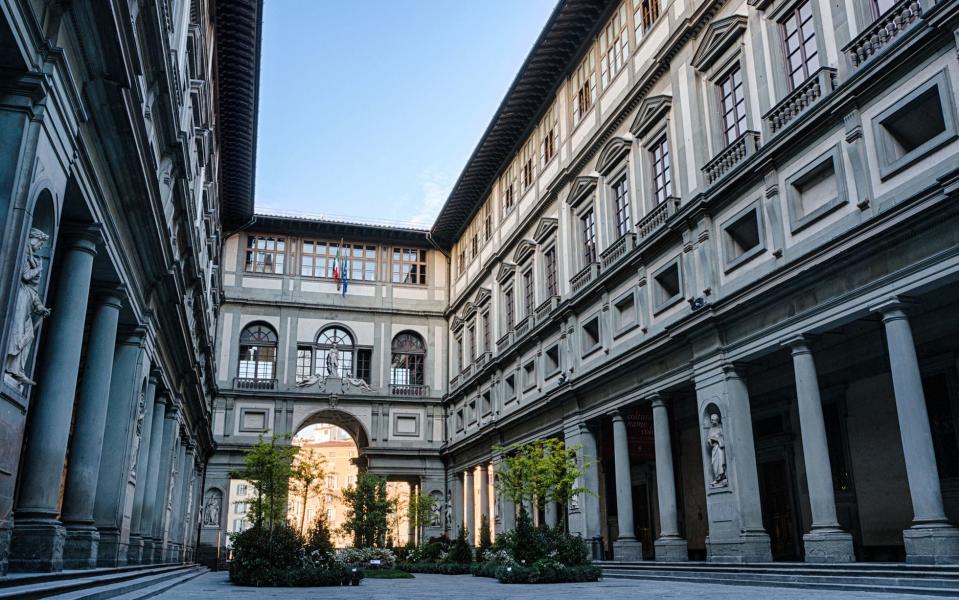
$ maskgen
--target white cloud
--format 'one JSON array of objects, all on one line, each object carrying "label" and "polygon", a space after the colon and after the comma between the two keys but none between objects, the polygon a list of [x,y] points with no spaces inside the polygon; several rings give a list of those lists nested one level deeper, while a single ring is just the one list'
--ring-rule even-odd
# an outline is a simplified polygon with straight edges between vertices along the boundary
[{"label": "white cloud", "polygon": [[418,177],[421,193],[418,203],[414,201],[407,214],[400,215],[400,219],[418,225],[431,226],[446,200],[453,186],[453,178],[436,166],[429,166],[419,172]]}]

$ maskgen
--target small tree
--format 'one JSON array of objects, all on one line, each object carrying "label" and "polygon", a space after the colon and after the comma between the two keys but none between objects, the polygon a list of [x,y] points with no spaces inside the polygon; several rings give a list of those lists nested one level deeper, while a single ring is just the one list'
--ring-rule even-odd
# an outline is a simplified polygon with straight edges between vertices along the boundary
[{"label": "small tree", "polygon": [[491,550],[493,545],[492,542],[490,524],[488,516],[483,515],[481,521],[479,542],[476,553],[477,561],[481,562],[485,560],[484,555],[487,550]]},{"label": "small tree", "polygon": [[310,552],[317,551],[324,556],[331,556],[334,552],[334,548],[329,527],[324,514],[320,513],[314,521],[309,531],[306,536],[306,550]]},{"label": "small tree", "polygon": [[298,453],[293,462],[290,473],[292,490],[302,501],[302,507],[299,530],[301,534],[305,536],[307,506],[310,496],[315,492],[325,475],[325,458],[311,449]]},{"label": "small tree", "polygon": [[343,529],[344,533],[352,535],[354,547],[366,547],[383,546],[388,529],[389,516],[392,506],[387,496],[386,479],[367,472],[361,472],[358,477],[356,484],[344,490],[342,494],[347,507],[347,514]]},{"label": "small tree", "polygon": [[464,564],[473,562],[473,553],[466,539],[467,534],[466,527],[462,526],[456,539],[451,545],[447,555],[446,561],[450,563]]},{"label": "small tree", "polygon": [[[419,540],[422,542],[425,525],[428,523],[432,515],[432,501],[429,495],[417,494],[411,491],[407,508],[407,516],[410,523],[416,532]],[[409,541],[414,543],[414,540]]]},{"label": "small tree", "polygon": [[255,493],[249,511],[249,516],[255,527],[266,527],[272,531],[275,524],[282,523],[287,504],[287,497],[291,472],[291,463],[299,451],[298,447],[282,443],[288,436],[271,436],[268,441],[261,435],[257,444],[248,451],[244,458],[245,465],[242,471],[231,474],[231,477],[248,481],[253,485]]}]

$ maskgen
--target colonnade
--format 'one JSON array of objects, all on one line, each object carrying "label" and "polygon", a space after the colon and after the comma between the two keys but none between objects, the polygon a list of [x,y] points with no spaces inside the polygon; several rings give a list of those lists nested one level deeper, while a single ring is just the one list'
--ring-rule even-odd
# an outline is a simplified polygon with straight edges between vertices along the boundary
[{"label": "colonnade", "polygon": [[[746,383],[735,364],[718,359],[695,371],[696,404],[703,423],[700,430],[708,521],[707,559],[724,562],[771,562],[770,540],[763,526],[749,397]],[[934,449],[915,346],[907,314],[908,302],[893,297],[872,307],[883,323],[913,515],[911,526],[902,533],[908,562],[935,564],[959,562],[959,531],[949,523],[945,515]],[[810,335],[792,335],[780,341],[791,353],[807,486],[811,511],[811,525],[803,537],[806,562],[854,562],[853,537],[839,526],[819,383]],[[615,496],[606,502],[615,502],[619,537],[611,542],[615,560],[642,560],[642,545],[635,535],[628,437],[624,410],[630,407],[622,406],[597,417],[569,419],[562,428],[567,446],[581,445],[584,456],[597,457],[597,418],[611,418]],[[654,543],[656,561],[683,561],[689,556],[680,525],[669,413],[672,396],[664,389],[638,401],[651,404],[655,445],[656,496],[658,503],[658,536]],[[594,557],[598,558],[601,530],[597,460],[590,461],[579,484],[593,492],[581,495],[569,508],[569,528],[594,544]],[[453,477],[454,498],[464,498],[466,531],[473,533],[473,468]],[[506,509],[501,524],[504,530],[514,526],[505,517],[512,512]],[[709,450],[714,446],[720,446],[715,456]]]},{"label": "colonnade", "polygon": [[64,249],[51,303],[52,313],[42,337],[39,359],[33,377],[37,382],[30,406],[31,418],[25,439],[9,558],[11,571],[46,571],[181,561],[188,557],[182,549],[193,542],[186,529],[197,502],[191,499],[202,471],[196,444],[191,441],[174,395],[162,387],[162,374],[151,362],[151,342],[146,327],[120,325],[121,311],[128,295],[122,285],[94,283],[93,263],[102,241],[97,227],[64,228],[61,236]]}]

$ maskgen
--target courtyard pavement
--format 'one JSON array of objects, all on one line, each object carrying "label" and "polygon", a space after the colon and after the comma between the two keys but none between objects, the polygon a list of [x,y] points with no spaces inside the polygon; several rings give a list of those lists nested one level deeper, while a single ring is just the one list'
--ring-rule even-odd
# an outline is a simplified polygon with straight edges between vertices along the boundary
[{"label": "courtyard pavement", "polygon": [[701,600],[890,600],[930,598],[923,596],[882,593],[812,590],[793,588],[749,587],[696,583],[608,579],[595,583],[539,585],[503,585],[492,579],[468,576],[416,575],[415,579],[393,580],[365,580],[357,587],[297,588],[259,588],[239,587],[230,585],[227,572],[210,572],[155,597],[164,599],[205,600],[280,598],[287,600],[321,599],[326,600],[425,600],[429,599],[462,600],[508,599],[513,600],[555,600],[560,599],[591,600],[689,598]]}]

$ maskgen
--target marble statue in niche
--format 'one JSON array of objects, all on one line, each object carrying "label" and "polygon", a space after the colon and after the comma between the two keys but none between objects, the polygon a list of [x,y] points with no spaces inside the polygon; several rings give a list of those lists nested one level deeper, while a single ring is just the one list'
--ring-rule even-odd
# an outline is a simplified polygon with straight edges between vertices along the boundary
[{"label": "marble statue in niche", "polygon": [[327,376],[332,377],[339,377],[339,353],[337,345],[334,343],[327,353],[326,358],[326,364]]},{"label": "marble statue in niche", "polygon": [[[33,227],[30,232],[21,273],[12,320],[13,328],[6,355],[5,373],[18,383],[24,385],[33,385],[34,383],[26,374],[25,370],[36,336],[36,330],[43,318],[50,314],[50,309],[44,306],[38,289],[43,269],[42,259],[38,256],[38,252],[50,237],[42,231]],[[34,316],[40,316],[38,320],[34,321]]]},{"label": "marble statue in niche", "polygon": [[723,487],[728,484],[726,470],[725,445],[724,434],[721,419],[719,413],[711,413],[709,417],[710,426],[707,435],[707,442],[710,455],[710,463],[712,478],[710,485],[712,487]]},{"label": "marble statue in niche", "polygon": [[219,527],[220,521],[220,515],[222,500],[222,494],[217,490],[208,490],[203,508],[203,516],[202,525],[205,527]]},{"label": "marble statue in niche", "polygon": [[450,532],[452,531],[453,516],[452,513],[452,493],[449,489],[447,492],[444,509],[445,515],[445,525],[444,527],[445,531]]}]

